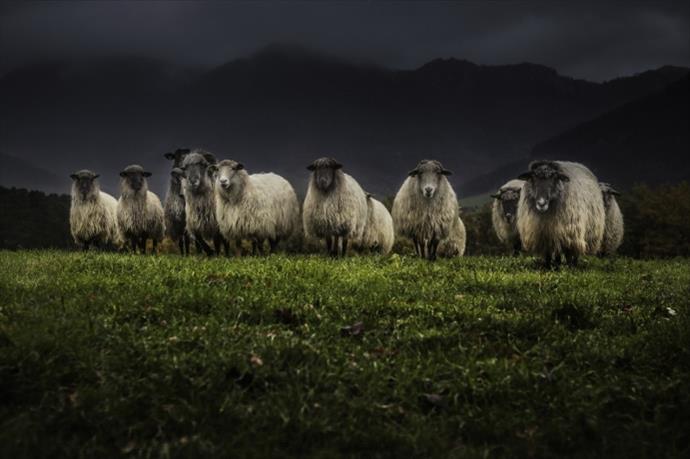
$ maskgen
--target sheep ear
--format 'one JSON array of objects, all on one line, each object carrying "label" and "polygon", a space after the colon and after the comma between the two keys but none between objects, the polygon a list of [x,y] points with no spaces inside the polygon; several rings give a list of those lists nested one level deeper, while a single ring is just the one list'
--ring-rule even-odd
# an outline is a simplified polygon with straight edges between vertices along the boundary
[{"label": "sheep ear", "polygon": [[122,171],[119,173],[120,177],[124,177],[123,178],[127,176],[125,175],[127,175],[125,171]]},{"label": "sheep ear", "polygon": [[333,169],[336,170],[340,169],[344,166],[341,163],[335,162],[334,166],[333,164]]},{"label": "sheep ear", "polygon": [[408,172],[408,176],[417,176],[419,174],[419,170],[415,168],[416,169],[411,170]]},{"label": "sheep ear", "polygon": [[241,163],[237,163],[237,165],[233,168],[236,170],[240,170],[244,169],[244,165]]},{"label": "sheep ear", "polygon": [[77,180],[78,178],[79,177],[75,174],[70,174],[70,178],[73,180]]},{"label": "sheep ear", "polygon": [[204,153],[203,156],[206,160],[208,162],[211,164],[215,164],[217,162],[216,158],[213,154],[209,153]]},{"label": "sheep ear", "polygon": [[168,152],[164,154],[164,157],[169,160],[173,160],[175,157],[174,153],[170,152]]},{"label": "sheep ear", "polygon": [[311,164],[307,166],[307,170],[312,171],[314,171],[316,168],[317,167],[313,164]]},{"label": "sheep ear", "polygon": [[500,199],[501,195],[500,193],[493,193],[495,194],[491,194],[490,197],[496,199]]},{"label": "sheep ear", "polygon": [[95,174],[93,178],[94,179],[96,179],[100,177],[100,174]]},{"label": "sheep ear", "polygon": [[149,177],[153,174],[151,172],[145,171],[141,174],[145,177]]},{"label": "sheep ear", "polygon": [[182,177],[186,176],[185,175],[184,171],[180,168],[173,168],[171,171],[171,176]]},{"label": "sheep ear", "polygon": [[560,173],[558,173],[558,179],[564,182],[569,182],[570,180],[570,179],[567,175]]},{"label": "sheep ear", "polygon": [[534,173],[530,171],[520,174],[517,178],[520,180],[526,181],[532,178],[533,174]]},{"label": "sheep ear", "polygon": [[451,171],[447,169],[442,169],[441,172],[442,175],[449,176],[453,174],[452,171]]},{"label": "sheep ear", "polygon": [[606,191],[610,194],[616,196],[620,196],[621,193],[615,189],[609,186],[608,190]]}]

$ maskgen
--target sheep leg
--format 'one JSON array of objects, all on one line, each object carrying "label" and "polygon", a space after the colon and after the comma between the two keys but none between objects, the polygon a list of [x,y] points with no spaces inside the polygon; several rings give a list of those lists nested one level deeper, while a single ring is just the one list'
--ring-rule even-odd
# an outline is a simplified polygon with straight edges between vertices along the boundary
[{"label": "sheep leg", "polygon": [[152,242],[152,255],[157,255],[158,251],[157,252],[158,245],[158,241],[157,239],[153,239]]},{"label": "sheep leg", "polygon": [[197,250],[200,254],[202,250],[205,254],[209,256],[213,256],[214,254],[213,250],[200,235],[196,235],[195,238],[197,246]]},{"label": "sheep leg", "polygon": [[147,238],[146,236],[142,236],[140,239],[140,247],[141,253],[145,255],[146,253],[146,248]]},{"label": "sheep leg", "polygon": [[255,256],[257,255],[258,251],[258,243],[256,239],[252,239],[252,255]]},{"label": "sheep leg", "polygon": [[341,252],[341,256],[344,257],[347,255],[348,242],[348,238],[344,236],[341,237],[342,243]]},{"label": "sheep leg", "polygon": [[519,256],[521,249],[521,244],[519,241],[515,243],[513,247],[513,256]]},{"label": "sheep leg", "polygon": [[413,242],[416,255],[420,257],[422,256],[421,252],[421,248],[419,242],[416,237],[412,237],[412,240]]},{"label": "sheep leg", "polygon": [[326,236],[326,239],[325,237],[327,252],[332,255],[332,251],[333,241],[331,237],[332,236]]},{"label": "sheep leg", "polygon": [[566,261],[569,266],[573,267],[577,266],[578,261],[578,257],[576,253],[574,251],[570,250],[565,250],[565,255]]},{"label": "sheep leg", "polygon": [[138,246],[138,242],[136,238],[134,237],[133,236],[130,240],[131,248],[133,253],[136,254],[137,252]]},{"label": "sheep leg", "polygon": [[235,256],[237,257],[241,257],[242,255],[242,240],[239,238],[235,240]]},{"label": "sheep leg", "polygon": [[437,257],[436,252],[440,241],[434,237],[429,241],[429,246],[428,259],[431,261],[435,261]]},{"label": "sheep leg", "polygon": [[223,246],[226,258],[230,256],[230,244],[228,240],[223,239]]},{"label": "sheep leg", "polygon": [[190,254],[190,239],[189,235],[185,232],[184,236],[183,234],[184,247],[184,251],[183,255],[189,256]]},{"label": "sheep leg", "polygon": [[178,240],[178,244],[180,252],[180,253],[183,257],[185,254],[185,245],[184,236],[181,236]]},{"label": "sheep leg", "polygon": [[222,240],[221,236],[217,235],[213,238],[214,249],[216,255],[220,255],[221,253]]},{"label": "sheep leg", "polygon": [[196,252],[197,254],[201,254],[204,250],[203,246],[201,244],[198,239],[195,238],[194,243],[195,241]]},{"label": "sheep leg", "polygon": [[270,253],[275,253],[278,243],[278,238],[269,238]]}]

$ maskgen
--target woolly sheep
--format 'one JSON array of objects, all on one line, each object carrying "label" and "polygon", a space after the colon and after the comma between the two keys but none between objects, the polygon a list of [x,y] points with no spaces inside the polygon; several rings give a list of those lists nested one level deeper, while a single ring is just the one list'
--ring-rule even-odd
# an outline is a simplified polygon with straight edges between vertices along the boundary
[{"label": "woolly sheep", "polygon": [[181,255],[188,255],[190,239],[186,229],[185,202],[181,186],[182,178],[178,172],[184,158],[190,151],[189,149],[178,149],[174,152],[165,153],[164,157],[173,162],[171,176],[169,180],[169,184],[164,203],[164,209],[166,232],[167,236],[178,243]]},{"label": "woolly sheep", "polygon": [[[213,172],[209,166],[216,164],[216,157],[208,152],[196,149],[184,157],[181,167],[184,175],[183,186],[183,192],[185,199],[186,229],[189,235],[194,238],[198,251],[204,251],[207,255],[220,254],[222,246],[227,256],[229,252],[229,245],[221,235],[216,218],[214,181],[212,176]],[[214,250],[209,246],[208,241],[213,242]]]},{"label": "woolly sheep", "polygon": [[373,198],[372,194],[367,194],[367,205],[368,209],[367,216],[367,221],[361,243],[363,248],[373,251],[377,251],[384,255],[388,254],[391,250],[394,243],[395,236],[392,217],[384,205],[379,201]]},{"label": "woolly sheep", "polygon": [[415,168],[409,172],[409,176],[403,183],[394,200],[392,214],[394,225],[399,234],[411,238],[414,244],[417,255],[431,260],[435,259],[439,243],[448,236],[459,217],[457,197],[446,177],[453,173],[444,168],[441,163],[435,160],[421,160]]},{"label": "woolly sheep", "polygon": [[459,216],[455,223],[452,227],[448,235],[445,239],[441,240],[438,246],[437,253],[440,256],[445,258],[460,257],[464,255],[466,247],[466,229],[462,220]]},{"label": "woolly sheep", "polygon": [[602,194],[597,179],[588,168],[578,163],[559,161],[534,161],[529,166],[529,171],[520,175],[518,179],[525,180],[518,205],[517,218],[517,226],[523,248],[528,252],[540,254],[544,257],[545,264],[548,268],[554,263],[558,266],[562,253],[569,264],[576,265],[580,256],[587,254],[596,254],[600,249],[603,237],[605,224],[605,213]]},{"label": "woolly sheep", "polygon": [[98,179],[99,175],[89,170],[81,170],[69,175],[73,181],[71,189],[70,226],[72,236],[76,244],[84,250],[88,250],[91,245],[98,247],[102,244],[120,245],[120,240],[117,228],[117,201],[113,196],[101,191]]},{"label": "woolly sheep", "polygon": [[348,241],[359,244],[362,238],[366,224],[368,207],[365,193],[355,179],[342,171],[342,165],[332,158],[319,158],[307,167],[311,174],[303,207],[303,225],[307,239],[314,237],[321,239],[325,239],[328,252],[333,256],[344,256],[347,252]]},{"label": "woolly sheep", "polygon": [[121,194],[117,207],[117,221],[122,240],[130,242],[133,252],[139,248],[142,253],[146,253],[146,242],[149,237],[153,242],[153,252],[157,252],[157,245],[163,238],[165,229],[164,218],[164,213],[159,197],[148,189],[147,177],[151,177],[151,173],[146,171],[140,165],[130,165],[120,172],[120,180]]},{"label": "woolly sheep", "polygon": [[520,254],[521,244],[516,224],[517,208],[524,181],[515,179],[509,181],[500,187],[496,193],[491,195],[494,200],[492,206],[492,219],[493,227],[498,238],[514,255]]},{"label": "woolly sheep", "polygon": [[623,216],[615,196],[620,194],[607,183],[599,183],[600,187],[602,191],[606,216],[605,228],[600,255],[604,256],[613,255],[621,244],[624,236],[624,223]]},{"label": "woolly sheep", "polygon": [[242,164],[232,160],[224,160],[211,167],[215,172],[216,218],[222,235],[227,241],[247,239],[252,241],[254,253],[262,253],[264,241],[269,240],[270,252],[274,251],[279,241],[289,239],[299,228],[299,204],[294,189],[285,179],[275,173],[260,173],[249,175]]}]

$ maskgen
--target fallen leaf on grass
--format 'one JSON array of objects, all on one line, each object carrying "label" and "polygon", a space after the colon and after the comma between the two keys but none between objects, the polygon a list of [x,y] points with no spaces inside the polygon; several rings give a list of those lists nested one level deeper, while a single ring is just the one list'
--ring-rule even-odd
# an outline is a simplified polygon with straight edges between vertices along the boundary
[{"label": "fallen leaf on grass", "polygon": [[345,337],[350,336],[358,336],[363,335],[365,330],[363,322],[356,322],[355,324],[348,326],[340,328],[341,336]]},{"label": "fallen leaf on grass", "polygon": [[258,367],[263,366],[263,361],[260,356],[256,355],[257,354],[252,354],[250,357],[249,361],[253,366]]}]

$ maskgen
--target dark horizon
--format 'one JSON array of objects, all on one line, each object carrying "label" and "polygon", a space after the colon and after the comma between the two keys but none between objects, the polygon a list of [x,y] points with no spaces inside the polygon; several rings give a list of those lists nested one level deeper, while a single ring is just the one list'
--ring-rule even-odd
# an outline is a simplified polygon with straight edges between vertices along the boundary
[{"label": "dark horizon", "polygon": [[437,2],[347,3],[275,2],[246,3],[200,2],[4,2],[0,6],[0,75],[27,64],[53,59],[78,59],[118,55],[151,57],[176,64],[212,68],[252,53],[272,43],[290,43],[355,62],[367,62],[378,66],[399,70],[415,69],[435,58],[455,58],[483,65],[502,65],[529,62],[544,65],[574,78],[600,82],[667,65],[690,66],[690,6],[684,3],[666,2],[623,4],[592,3],[575,5],[534,1],[514,3]]}]

